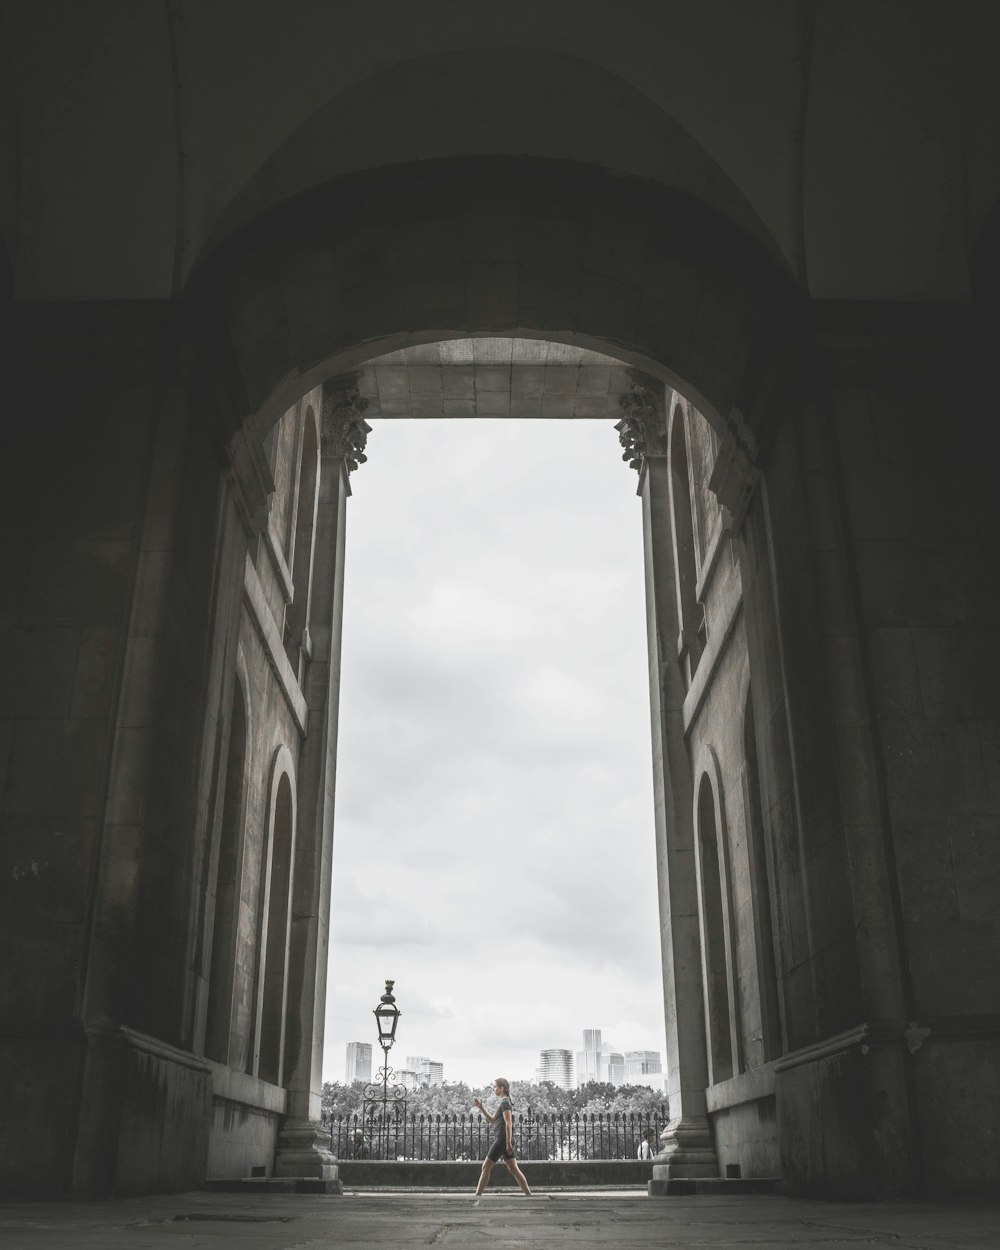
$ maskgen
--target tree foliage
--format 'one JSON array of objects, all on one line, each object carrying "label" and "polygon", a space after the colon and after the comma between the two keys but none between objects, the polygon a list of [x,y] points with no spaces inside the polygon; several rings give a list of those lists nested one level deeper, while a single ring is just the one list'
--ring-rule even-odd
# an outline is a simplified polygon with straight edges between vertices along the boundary
[{"label": "tree foliage", "polygon": [[[658,1091],[636,1085],[614,1086],[606,1083],[592,1082],[573,1090],[566,1090],[550,1082],[539,1084],[514,1080],[511,1084],[511,1100],[516,1113],[540,1115],[652,1114],[666,1106],[666,1097]],[[489,1086],[474,1088],[463,1082],[446,1082],[439,1086],[431,1086],[409,1091],[407,1098],[407,1114],[428,1115],[461,1115],[471,1113],[473,1097],[480,1096],[489,1107],[493,1092]],[[366,1082],[357,1081],[349,1086],[336,1082],[323,1084],[322,1111],[324,1120],[360,1114]]]}]

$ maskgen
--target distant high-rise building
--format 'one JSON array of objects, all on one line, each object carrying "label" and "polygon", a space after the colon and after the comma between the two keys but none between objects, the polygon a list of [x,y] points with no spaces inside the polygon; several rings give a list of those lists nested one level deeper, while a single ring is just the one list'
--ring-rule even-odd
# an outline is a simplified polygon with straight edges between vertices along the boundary
[{"label": "distant high-rise building", "polygon": [[655,1089],[662,1089],[664,1074],[662,1068],[660,1053],[651,1051],[630,1051],[624,1053],[624,1083],[646,1085]]},{"label": "distant high-rise building", "polygon": [[593,1081],[607,1081],[606,1068],[606,1063],[602,1066],[602,1042],[600,1029],[584,1029],[583,1034],[584,1049],[576,1054],[576,1077],[578,1085],[583,1085]]},{"label": "distant high-rise building", "polygon": [[625,1072],[624,1055],[618,1052],[611,1052],[608,1057],[608,1079],[610,1083],[616,1086],[623,1084]]},{"label": "distant high-rise building", "polygon": [[538,1072],[539,1083],[549,1081],[564,1089],[572,1089],[574,1084],[574,1069],[573,1056],[571,1050],[554,1048],[542,1050],[540,1054],[540,1062]]},{"label": "distant high-rise building", "polygon": [[372,1047],[370,1043],[358,1042],[348,1042],[346,1049],[345,1083],[350,1084],[356,1081],[370,1082],[371,1078],[372,1064]]},{"label": "distant high-rise building", "polygon": [[443,1062],[420,1056],[408,1056],[406,1060],[406,1068],[416,1074],[417,1085],[426,1087],[440,1085],[444,1083],[443,1068]]}]

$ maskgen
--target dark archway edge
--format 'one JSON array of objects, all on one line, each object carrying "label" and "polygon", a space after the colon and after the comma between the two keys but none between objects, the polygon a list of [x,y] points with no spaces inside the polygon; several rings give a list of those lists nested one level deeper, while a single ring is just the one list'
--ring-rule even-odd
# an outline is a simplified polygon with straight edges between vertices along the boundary
[{"label": "dark archway edge", "polygon": [[722,434],[729,432],[753,461],[766,445],[775,394],[802,365],[802,296],[763,248],[718,213],[684,193],[591,166],[532,158],[484,157],[407,164],[338,178],[275,206],[223,244],[202,263],[186,289],[201,334],[201,357],[215,373],[226,428],[234,433],[251,412],[266,427],[310,386],[374,356],[414,343],[475,335],[537,337],[600,349],[667,381],[692,399]]}]

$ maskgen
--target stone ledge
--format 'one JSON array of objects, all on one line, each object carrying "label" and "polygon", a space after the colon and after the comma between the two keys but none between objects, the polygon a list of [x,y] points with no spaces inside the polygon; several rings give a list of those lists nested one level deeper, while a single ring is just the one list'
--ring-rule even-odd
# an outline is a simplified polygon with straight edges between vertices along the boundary
[{"label": "stone ledge", "polygon": [[225,1192],[231,1193],[276,1195],[295,1194],[323,1194],[336,1197],[343,1193],[343,1186],[338,1179],[323,1179],[315,1177],[286,1177],[270,1178],[262,1177],[240,1179],[207,1181],[202,1187],[204,1191],[216,1193]]},{"label": "stone ledge", "polygon": [[212,1086],[213,1098],[252,1108],[276,1115],[284,1115],[287,1103],[287,1090],[283,1087],[276,1086],[251,1075],[211,1060],[206,1060],[212,1075]]},{"label": "stone ledge", "polygon": [[648,1197],[657,1197],[705,1195],[740,1197],[753,1194],[774,1194],[778,1192],[780,1183],[779,1178],[762,1178],[728,1179],[716,1177],[699,1179],[683,1178],[660,1180],[649,1180],[647,1188]]}]

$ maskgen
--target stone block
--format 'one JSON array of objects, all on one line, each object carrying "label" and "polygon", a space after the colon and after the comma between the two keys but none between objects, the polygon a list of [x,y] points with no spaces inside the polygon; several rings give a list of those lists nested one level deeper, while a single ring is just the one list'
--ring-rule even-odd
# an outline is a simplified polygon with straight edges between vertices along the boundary
[{"label": "stone block", "polygon": [[876,827],[880,822],[880,802],[875,765],[875,754],[870,732],[867,725],[836,726],[834,734],[840,820],[848,827],[867,826]]},{"label": "stone block", "polygon": [[869,462],[875,459],[878,453],[871,413],[871,401],[868,389],[860,386],[838,386],[834,395],[834,425],[841,457],[845,464]]},{"label": "stone block", "polygon": [[[28,582],[32,555],[32,547],[26,536],[23,541],[0,541],[0,624],[15,623],[21,620]],[[13,531],[0,523],[0,531],[7,540],[15,538]]]},{"label": "stone block", "polygon": [[518,276],[519,302],[522,308],[557,310],[564,316],[568,313],[575,317],[579,314],[582,274],[578,268],[568,266],[564,268],[557,267],[551,260],[541,260],[536,267],[522,260]]},{"label": "stone block", "polygon": [[471,365],[450,365],[442,369],[442,393],[445,400],[472,400],[475,396],[475,367]]},{"label": "stone block", "polygon": [[987,789],[977,726],[973,722],[950,721],[884,721],[881,729],[889,797],[895,821],[918,823],[961,814],[976,815],[987,810]]},{"label": "stone block", "polygon": [[829,674],[831,679],[832,709],[836,724],[844,726],[860,726],[868,723],[869,713],[867,692],[858,639],[850,634],[824,638],[823,645]]},{"label": "stone block", "polygon": [[125,658],[117,718],[117,723],[121,726],[132,728],[152,724],[156,713],[155,702],[157,670],[157,659],[161,646],[160,640],[150,637],[133,635],[129,640]]},{"label": "stone block", "polygon": [[509,395],[511,387],[511,365],[499,365],[475,364],[475,388],[477,399],[481,398],[484,393],[493,392],[501,392]]},{"label": "stone block", "polygon": [[911,540],[918,533],[918,514],[927,510],[927,501],[911,463],[889,463],[874,460],[845,463],[844,475],[845,489],[853,534],[857,541],[886,541],[899,542]]},{"label": "stone block", "polygon": [[446,418],[460,419],[473,417],[475,413],[473,399],[452,399],[444,398],[442,406],[442,416]]},{"label": "stone block", "polygon": [[54,461],[49,464],[37,517],[36,534],[43,541],[133,542],[137,539],[144,503],[145,472],[142,463],[125,465],[118,459],[98,460],[89,459],[76,462]]},{"label": "stone block", "polygon": [[899,1019],[906,1011],[900,962],[899,942],[895,930],[880,923],[889,914],[885,912],[880,916],[874,916],[872,924],[859,924],[855,936],[861,979],[863,1019]]},{"label": "stone block", "polygon": [[342,342],[347,336],[347,311],[337,278],[324,278],[314,274],[304,275],[286,274],[282,275],[282,290],[288,318],[287,325],[291,351],[302,372],[324,359],[329,353],[331,341]]},{"label": "stone block", "polygon": [[976,596],[969,570],[956,558],[960,553],[947,547],[918,547],[909,542],[874,541],[855,544],[855,551],[864,615],[868,624],[875,627],[902,626],[918,624],[960,624],[968,617]]},{"label": "stone block", "polygon": [[851,931],[844,933],[816,956],[817,1011],[821,1035],[835,1034],[850,1028],[860,1019],[863,1008],[862,983],[855,934]]},{"label": "stone block", "polygon": [[97,817],[102,788],[107,731],[105,723],[98,720],[32,720],[15,722],[12,731],[6,787],[0,799],[0,813],[21,816]]},{"label": "stone block", "polygon": [[100,925],[128,930],[134,917],[138,890],[143,827],[139,825],[109,824],[104,827],[101,861],[101,876],[99,884],[98,918]]},{"label": "stone block", "polygon": [[85,461],[115,461],[121,470],[124,463],[136,463],[146,460],[150,454],[155,414],[159,405],[159,397],[149,383],[135,378],[124,371],[87,378],[78,370],[70,402],[47,406],[44,427],[44,454],[48,462],[63,460],[70,464]]},{"label": "stone block", "polygon": [[990,817],[953,818],[947,825],[951,849],[952,871],[959,912],[963,920],[1000,922],[1000,814]]},{"label": "stone block", "polygon": [[444,415],[443,400],[440,392],[426,392],[411,396],[410,405],[410,412],[413,418],[439,418]]},{"label": "stone block", "polygon": [[36,818],[0,816],[0,909],[8,923],[70,925],[84,923],[87,915],[95,826],[93,820],[67,821],[59,817]]},{"label": "stone block", "polygon": [[951,841],[946,822],[922,824],[898,823],[894,826],[893,837],[903,910],[906,920],[914,922],[943,922],[959,919],[959,907],[954,872]]},{"label": "stone block", "polygon": [[44,1030],[49,1026],[66,1027],[74,1020],[78,988],[80,981],[84,931],[82,924],[56,924],[49,922],[16,924],[6,920],[0,923],[0,965],[5,970],[0,982],[0,1023],[6,1036],[27,1036]]},{"label": "stone block", "polygon": [[4,1113],[0,1120],[0,1196],[20,1199],[64,1195],[69,1189],[76,1124],[79,1077],[83,1046],[82,1033],[57,1037],[7,1037],[0,1040],[0,1086],[4,1091]]},{"label": "stone block", "polygon": [[924,710],[912,631],[906,627],[872,628],[868,630],[868,644],[871,663],[875,711],[878,716],[897,719],[913,716],[922,717]]},{"label": "stone block", "polygon": [[476,404],[476,415],[483,418],[498,417],[508,417],[510,413],[511,398],[509,391],[477,391]]},{"label": "stone block", "polygon": [[932,1030],[912,1059],[920,1121],[923,1127],[922,1142],[928,1196],[953,1198],[975,1196],[995,1198],[997,1177],[1000,1173],[1000,1133],[997,1126],[996,1108],[1000,1105],[1000,1041],[995,1037],[950,1037]]},{"label": "stone block", "polygon": [[[448,264],[408,271],[403,286],[405,303],[410,323],[415,327],[425,325],[435,328],[461,324],[464,319],[466,294],[464,268],[457,260]],[[444,313],[450,314],[446,320],[440,316]]]},{"label": "stone block", "polygon": [[830,551],[840,549],[844,544],[844,531],[832,476],[829,472],[804,471],[802,475],[803,487],[807,503],[811,536],[816,549]]},{"label": "stone block", "polygon": [[133,635],[155,636],[163,632],[164,626],[164,611],[173,565],[173,553],[168,550],[140,551],[138,556],[132,615],[130,630]]},{"label": "stone block", "polygon": [[462,219],[462,235],[464,254],[468,262],[501,263],[516,264],[518,258],[520,225],[520,211],[516,204],[491,203],[471,207],[464,212]]},{"label": "stone block", "polygon": [[983,758],[986,779],[988,810],[993,813],[1000,812],[1000,724],[988,721],[980,723],[976,726]]},{"label": "stone block", "polygon": [[0,655],[4,658],[0,670],[0,716],[15,717],[56,717],[69,711],[80,640],[80,630],[73,628],[38,628],[24,629],[0,626]]},{"label": "stone block", "polygon": [[1000,984],[997,977],[997,968],[1000,964],[1000,924],[995,922],[958,920],[939,922],[916,922],[905,925],[918,1018],[925,1015],[995,1015],[1000,1013]]},{"label": "stone block", "polygon": [[800,1196],[884,1200],[914,1193],[917,1174],[901,1050],[899,1046],[854,1047],[785,1069],[779,1064],[776,1080],[777,1131],[780,1144],[782,1181]]},{"label": "stone block", "polygon": [[591,223],[587,227],[583,243],[582,260],[584,269],[589,273],[627,283],[638,288],[642,286],[645,280],[649,246],[648,232],[641,229],[625,229],[604,224]]},{"label": "stone block", "polygon": [[577,285],[582,269],[586,228],[581,221],[565,218],[526,216],[521,220],[518,256],[523,274],[533,272],[540,274],[555,273],[573,274]]},{"label": "stone block", "polygon": [[23,620],[25,624],[100,626],[114,626],[119,624],[126,609],[135,549],[129,543],[38,543],[34,546],[30,573],[25,595]]},{"label": "stone block", "polygon": [[634,341],[642,294],[640,286],[632,286],[601,275],[587,272],[583,275],[580,289],[579,312],[581,325],[585,332],[590,325],[613,341],[628,344]]},{"label": "stone block", "polygon": [[516,261],[481,261],[467,262],[464,268],[465,310],[469,325],[482,329],[494,329],[498,331],[515,327],[518,319],[519,275]]},{"label": "stone block", "polygon": [[1000,718],[1000,662],[997,657],[997,633],[995,629],[966,627],[959,629],[937,629],[917,628],[911,632],[919,680],[923,708],[927,717]]}]

